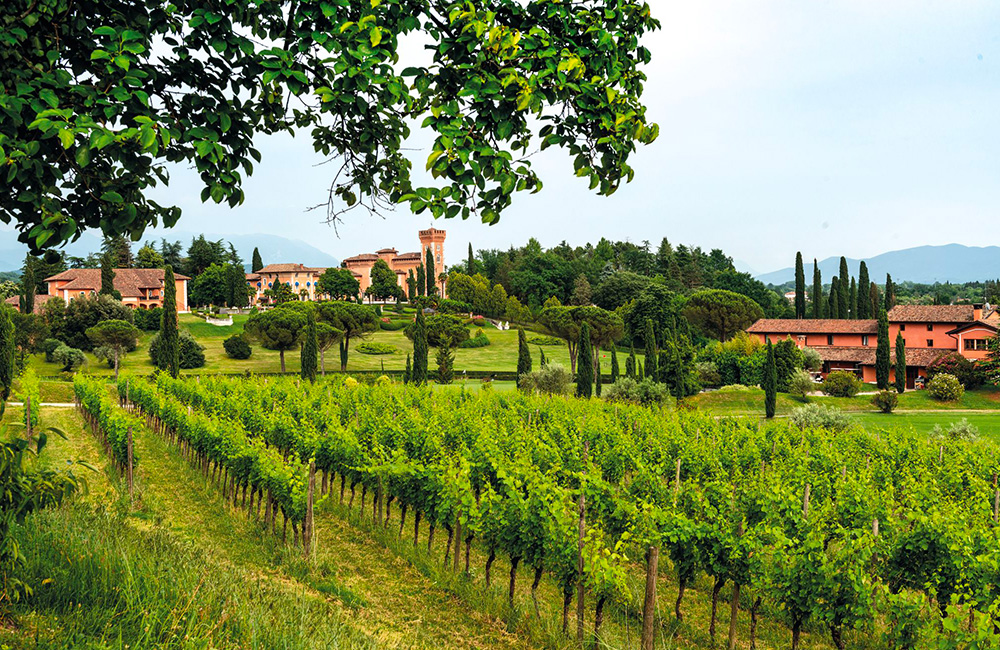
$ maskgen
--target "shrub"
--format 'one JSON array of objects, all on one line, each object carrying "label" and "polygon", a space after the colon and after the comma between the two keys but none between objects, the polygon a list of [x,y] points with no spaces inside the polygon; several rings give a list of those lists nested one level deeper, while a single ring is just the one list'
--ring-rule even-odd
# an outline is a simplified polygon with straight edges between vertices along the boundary
[{"label": "shrub", "polygon": [[745,385],[739,384],[728,384],[719,388],[718,392],[724,393],[739,392],[747,392],[753,389]]},{"label": "shrub", "polygon": [[853,372],[840,370],[829,373],[822,385],[822,389],[825,394],[836,397],[854,397],[861,389],[863,384]]},{"label": "shrub", "polygon": [[722,381],[720,373],[718,371],[716,364],[710,361],[704,361],[695,363],[695,367],[697,374],[699,383],[705,387],[717,387],[721,385]]},{"label": "shrub", "polygon": [[[180,367],[182,369],[193,369],[203,367],[205,363],[204,347],[186,330],[181,330],[178,335]],[[167,365],[166,355],[160,344],[160,333],[156,333],[150,341],[149,356],[154,366],[161,369],[166,369]]]},{"label": "shrub", "polygon": [[938,373],[931,379],[927,385],[927,391],[932,398],[941,401],[958,401],[964,395],[964,388],[958,379],[953,375],[945,373]]},{"label": "shrub", "polygon": [[802,365],[804,369],[814,371],[820,371],[823,366],[823,361],[818,351],[812,348],[806,347],[802,349]]},{"label": "shrub", "polygon": [[39,351],[45,353],[45,361],[50,363],[54,361],[53,354],[60,346],[65,345],[58,339],[49,338],[44,340],[39,347]]},{"label": "shrub", "polygon": [[470,314],[474,309],[467,303],[461,301],[449,299],[440,299],[437,308],[439,312],[450,314]]},{"label": "shrub", "polygon": [[484,327],[487,323],[487,321],[483,318],[479,317],[472,320],[472,324],[476,326],[477,327]]},{"label": "shrub", "polygon": [[808,401],[808,394],[816,389],[816,385],[811,376],[807,371],[799,369],[794,373],[788,383],[788,393],[800,401]]},{"label": "shrub", "polygon": [[927,375],[929,380],[940,374],[949,374],[955,376],[965,389],[974,389],[980,387],[985,381],[985,375],[981,367],[972,361],[964,357],[957,352],[953,351],[941,355],[927,366]]},{"label": "shrub", "polygon": [[528,343],[532,345],[545,346],[555,346],[564,344],[564,340],[551,336],[532,336],[527,339]]},{"label": "shrub", "polygon": [[763,349],[760,349],[752,355],[738,357],[737,363],[739,370],[739,383],[749,386],[757,386],[761,385],[763,378],[763,368],[766,355]]},{"label": "shrub", "polygon": [[86,359],[82,350],[61,344],[52,354],[52,359],[57,363],[62,365],[62,370],[66,372],[72,372],[82,366]]},{"label": "shrub", "polygon": [[521,389],[528,392],[538,392],[550,394],[566,394],[573,383],[573,377],[569,370],[556,363],[548,363],[545,367],[533,372],[523,374],[518,380],[518,384]]},{"label": "shrub", "polygon": [[406,328],[413,321],[409,320],[381,320],[379,324],[380,329],[384,331],[398,331]]},{"label": "shrub", "polygon": [[844,431],[850,424],[850,420],[841,410],[835,407],[823,406],[816,404],[810,404],[795,408],[790,415],[790,419],[793,424],[801,429],[824,428],[833,431]]},{"label": "shrub", "polygon": [[489,346],[491,342],[482,329],[480,327],[475,336],[463,342],[458,345],[459,348],[477,348]]},{"label": "shrub", "polygon": [[872,398],[871,403],[883,413],[890,413],[897,407],[899,398],[898,393],[894,390],[883,390],[876,393]]},{"label": "shrub", "polygon": [[226,354],[231,358],[241,360],[248,359],[252,353],[252,348],[245,338],[241,333],[230,337],[224,340],[223,345]]},{"label": "shrub", "polygon": [[979,428],[969,422],[967,418],[963,418],[961,421],[952,423],[947,429],[943,428],[940,424],[936,424],[931,434],[938,437],[961,441],[972,441],[979,437]]},{"label": "shrub", "polygon": [[647,378],[639,382],[627,377],[622,377],[606,390],[605,399],[614,402],[626,402],[644,405],[661,404],[669,401],[671,397],[665,385],[653,381]]},{"label": "shrub", "polygon": [[347,377],[344,382],[344,387],[351,389],[356,388],[360,383],[353,377]]},{"label": "shrub", "polygon": [[133,310],[134,319],[134,323],[136,327],[144,331],[159,331],[161,324],[161,320],[163,311],[161,307],[156,307],[148,309],[137,309]]},{"label": "shrub", "polygon": [[386,375],[379,375],[376,381],[376,385],[382,386],[391,385],[393,380]]},{"label": "shrub", "polygon": [[368,341],[364,341],[355,348],[359,353],[369,355],[385,355],[397,353],[398,348],[390,344]]},{"label": "shrub", "polygon": [[803,356],[801,351],[793,340],[786,338],[773,345],[777,375],[777,390],[780,392],[789,392],[789,383],[794,375],[803,365]]},{"label": "shrub", "polygon": [[[426,317],[426,328],[428,345],[432,347],[438,347],[447,340],[451,346],[456,346],[470,338],[469,330],[460,319],[454,316],[445,314],[434,314]],[[405,331],[406,336],[412,340],[414,326],[410,325]]]}]

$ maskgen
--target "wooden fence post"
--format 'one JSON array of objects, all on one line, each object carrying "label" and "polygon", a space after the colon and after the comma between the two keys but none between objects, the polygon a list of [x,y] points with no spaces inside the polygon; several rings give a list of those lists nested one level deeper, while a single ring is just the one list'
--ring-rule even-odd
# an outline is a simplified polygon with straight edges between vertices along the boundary
[{"label": "wooden fence post", "polygon": [[578,572],[577,597],[577,641],[582,646],[584,642],[585,595],[583,550],[586,525],[586,506],[583,475],[585,476],[588,459],[588,443],[584,442],[583,473],[581,477],[580,492],[578,503],[579,516],[578,529],[578,553],[577,564]]},{"label": "wooden fence post", "polygon": [[810,494],[811,485],[808,482],[805,486],[803,501],[803,517],[808,518]]},{"label": "wooden fence post", "polygon": [[659,545],[649,545],[647,549],[647,558],[645,596],[644,600],[641,639],[641,650],[653,650],[656,607],[656,593],[658,569]]},{"label": "wooden fence post", "polygon": [[130,426],[127,430],[127,481],[130,500],[132,500],[134,496],[133,465],[133,436],[132,427]]},{"label": "wooden fence post", "polygon": [[304,538],[303,541],[304,553],[307,558],[313,555],[314,547],[314,511],[315,473],[315,461],[311,461],[309,467],[309,474],[307,494],[305,518],[302,529]]},{"label": "wooden fence post", "polygon": [[26,394],[24,404],[26,430],[27,438],[29,441],[32,437],[31,414],[31,397]]}]

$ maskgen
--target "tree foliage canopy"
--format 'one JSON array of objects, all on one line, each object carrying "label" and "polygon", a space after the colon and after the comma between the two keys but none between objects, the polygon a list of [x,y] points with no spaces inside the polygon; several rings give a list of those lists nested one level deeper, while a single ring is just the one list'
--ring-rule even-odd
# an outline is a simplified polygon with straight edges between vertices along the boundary
[{"label": "tree foliage canopy", "polygon": [[763,311],[757,303],[742,295],[730,291],[713,289],[700,291],[692,295],[684,309],[684,315],[694,325],[700,328],[708,335],[724,342],[733,334],[744,329],[763,316]]},{"label": "tree foliage canopy", "polygon": [[[644,33],[660,26],[642,0],[498,0],[485,9],[448,0],[360,2],[253,2],[243,0],[118,3],[107,0],[17,0],[0,4],[0,85],[9,91],[0,119],[0,158],[8,191],[0,195],[0,220],[16,223],[20,240],[36,251],[61,245],[90,227],[138,239],[149,224],[173,225],[181,215],[178,207],[162,205],[146,196],[153,185],[167,182],[166,163],[194,164],[203,182],[202,199],[237,206],[244,200],[242,182],[261,155],[253,146],[254,134],[310,129],[315,150],[342,162],[330,188],[329,218],[360,205],[375,211],[391,203],[409,203],[413,212],[496,222],[516,191],[536,191],[542,186],[527,157],[536,149],[558,145],[572,157],[574,171],[602,194],[610,194],[634,175],[628,161],[637,144],[654,141],[659,128],[647,122],[641,96],[650,52],[639,43]],[[414,188],[403,146],[415,121],[435,135],[426,164],[435,184]],[[428,66],[398,69],[401,39],[416,33],[431,41]]]}]

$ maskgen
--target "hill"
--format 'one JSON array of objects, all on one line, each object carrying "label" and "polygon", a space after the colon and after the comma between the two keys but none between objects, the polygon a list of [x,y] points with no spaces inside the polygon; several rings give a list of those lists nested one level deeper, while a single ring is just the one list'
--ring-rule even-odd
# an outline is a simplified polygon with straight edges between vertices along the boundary
[{"label": "hill", "polygon": [[[923,246],[888,252],[865,259],[872,280],[881,283],[888,272],[896,282],[907,281],[923,283],[946,282],[960,283],[990,279],[1000,276],[1000,246],[976,247],[954,244],[937,246]],[[794,281],[794,266],[757,275],[757,279],[767,284],[779,285]],[[829,257],[819,262],[824,284],[839,272],[839,257]],[[847,258],[851,273],[855,275],[862,260]],[[806,260],[806,281],[811,283],[812,271],[812,260]]]},{"label": "hill", "polygon": [[[264,263],[296,262],[310,266],[327,267],[340,265],[338,259],[303,241],[269,234],[248,234],[230,235],[205,233],[206,238],[213,240],[221,239],[233,243],[246,265],[249,266],[254,248],[258,247]],[[27,248],[14,240],[14,234],[10,233],[10,242],[0,244],[0,270],[20,270]],[[78,240],[66,246],[67,255],[83,257],[100,249],[101,241],[99,237],[88,232]],[[158,246],[161,236],[169,241],[181,241],[186,249],[192,239],[201,233],[169,230],[162,232],[158,231],[149,233],[143,240],[153,242]],[[137,251],[142,242],[133,244],[133,252]]]}]

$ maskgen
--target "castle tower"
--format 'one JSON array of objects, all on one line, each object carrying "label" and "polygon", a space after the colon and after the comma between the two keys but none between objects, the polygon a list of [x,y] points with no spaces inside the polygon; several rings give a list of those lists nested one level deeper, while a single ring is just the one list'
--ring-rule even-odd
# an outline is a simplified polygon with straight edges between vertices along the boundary
[{"label": "castle tower", "polygon": [[419,231],[419,238],[421,245],[421,258],[423,261],[427,249],[430,249],[434,258],[434,280],[438,288],[441,295],[445,296],[445,289],[444,284],[436,279],[445,269],[443,244],[446,236],[446,232],[432,227],[428,229]]}]

